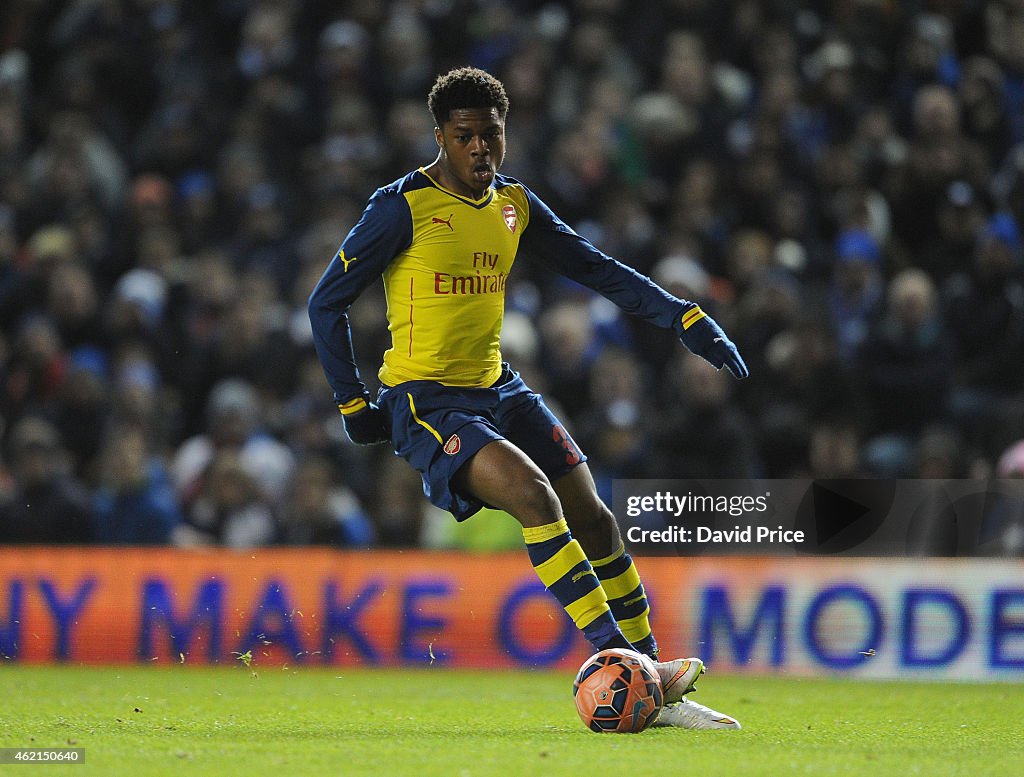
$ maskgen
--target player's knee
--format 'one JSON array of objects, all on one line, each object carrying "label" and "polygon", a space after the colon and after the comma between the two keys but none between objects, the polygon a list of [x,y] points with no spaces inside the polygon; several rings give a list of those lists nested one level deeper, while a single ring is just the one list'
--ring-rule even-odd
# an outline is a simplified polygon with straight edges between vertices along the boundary
[{"label": "player's knee", "polygon": [[596,498],[593,500],[578,506],[568,516],[575,531],[590,532],[608,529],[615,525],[614,515],[600,499]]},{"label": "player's knee", "polygon": [[556,493],[544,475],[530,475],[513,484],[512,491],[515,495],[513,502],[507,509],[524,527],[532,527],[554,522],[562,518],[562,512]]}]

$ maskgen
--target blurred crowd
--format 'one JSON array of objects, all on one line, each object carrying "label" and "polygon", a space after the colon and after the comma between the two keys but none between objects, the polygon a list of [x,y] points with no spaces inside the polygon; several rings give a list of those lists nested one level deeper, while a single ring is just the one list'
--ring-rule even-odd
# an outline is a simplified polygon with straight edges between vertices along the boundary
[{"label": "blurred crowd", "polygon": [[[471,63],[502,77],[510,94],[506,167],[602,249],[712,312],[739,345],[753,376],[740,384],[688,354],[671,334],[629,319],[601,298],[520,259],[509,282],[504,354],[560,414],[586,452],[604,496],[615,478],[1024,477],[1024,3],[1019,0],[733,0],[547,0],[67,0],[4,0],[0,25],[0,542],[163,543],[241,547],[285,543],[355,547],[456,543],[421,495],[418,476],[386,448],[350,445],[311,345],[306,298],[373,190],[437,155],[424,97],[438,72]],[[372,391],[387,337],[382,289],[372,287],[352,308],[356,353]],[[1024,553],[1024,529],[1001,527],[1005,553]]]}]

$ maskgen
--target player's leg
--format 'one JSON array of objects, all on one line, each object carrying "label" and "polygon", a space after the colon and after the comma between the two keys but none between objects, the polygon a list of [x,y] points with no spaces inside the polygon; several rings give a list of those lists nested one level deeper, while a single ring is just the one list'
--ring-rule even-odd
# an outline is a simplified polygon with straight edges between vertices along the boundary
[{"label": "player's leg", "polygon": [[656,660],[658,649],[649,620],[650,607],[641,579],[632,558],[625,550],[615,517],[599,497],[588,464],[581,462],[552,483],[561,504],[571,531],[579,541],[606,593],[611,610],[626,638],[641,652]]},{"label": "player's leg", "polygon": [[591,562],[608,598],[609,606],[623,633],[640,652],[652,659],[653,667],[661,679],[665,701],[653,726],[693,729],[741,729],[740,723],[733,718],[686,698],[704,672],[703,662],[695,657],[662,662],[656,662],[658,649],[649,623],[649,606],[640,577],[630,556],[626,553],[614,515],[599,498],[588,465],[581,463],[553,483],[574,535],[578,537]]},{"label": "player's leg", "polygon": [[608,598],[611,611],[627,639],[641,652],[652,657],[657,655],[657,647],[648,620],[649,608],[644,590],[631,558],[625,552],[615,518],[599,498],[585,456],[539,395],[531,391],[517,374],[509,369],[505,381],[497,388],[501,397],[496,418],[502,432],[550,478],[571,531],[590,560]]},{"label": "player's leg", "polygon": [[[625,550],[614,515],[599,498],[588,466],[582,462],[554,481],[553,485],[573,533],[578,538],[606,592],[610,608],[624,634],[640,652],[653,659],[657,658],[657,648],[649,622],[649,604],[635,564]],[[691,729],[740,729],[740,724],[735,719],[683,697],[695,690],[695,683],[704,672],[703,662],[696,657],[652,663],[662,682],[665,702],[654,725],[661,727],[677,727]]]},{"label": "player's leg", "polygon": [[377,404],[391,416],[392,441],[396,452],[421,472],[425,494],[435,506],[451,512],[457,520],[466,520],[486,504],[504,510],[520,520],[530,558],[540,578],[596,649],[630,646],[612,617],[605,594],[581,548],[571,536],[556,496],[547,477],[524,453],[506,439],[491,421],[498,395],[492,390],[457,389],[421,381],[380,390]]},{"label": "player's leg", "polygon": [[685,658],[657,663],[658,647],[649,621],[650,609],[648,599],[634,561],[625,550],[614,515],[598,496],[592,476],[586,463],[581,463],[553,483],[573,535],[579,539],[607,596],[610,609],[624,635],[638,651],[655,661],[655,668],[661,678],[666,701],[670,703],[679,701],[695,689],[695,683],[704,672],[703,662],[697,658]]},{"label": "player's leg", "polygon": [[521,523],[530,559],[540,579],[556,598],[597,651],[613,647],[631,647],[618,626],[609,608],[606,595],[579,543],[572,537],[554,490],[544,473],[520,450],[506,440],[495,440],[480,448],[455,474],[451,482],[455,490],[509,513]]}]

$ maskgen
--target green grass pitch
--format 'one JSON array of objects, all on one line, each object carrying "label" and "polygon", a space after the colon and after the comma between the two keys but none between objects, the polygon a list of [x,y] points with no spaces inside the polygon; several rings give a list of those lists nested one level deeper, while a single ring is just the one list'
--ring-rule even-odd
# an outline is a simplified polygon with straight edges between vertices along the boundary
[{"label": "green grass pitch", "polygon": [[1024,757],[1024,693],[1019,685],[920,683],[707,676],[693,697],[738,717],[744,725],[742,732],[651,730],[639,735],[597,735],[583,729],[571,700],[571,673],[542,671],[491,672],[442,669],[250,668],[236,667],[38,667],[5,665],[1,670],[0,747],[84,747],[85,764],[0,766],[0,773],[38,774],[61,770],[72,775],[303,775],[371,775],[375,777],[461,777],[540,775],[547,777],[626,777],[678,775],[745,777],[792,775],[847,775],[859,777],[1021,774]]}]

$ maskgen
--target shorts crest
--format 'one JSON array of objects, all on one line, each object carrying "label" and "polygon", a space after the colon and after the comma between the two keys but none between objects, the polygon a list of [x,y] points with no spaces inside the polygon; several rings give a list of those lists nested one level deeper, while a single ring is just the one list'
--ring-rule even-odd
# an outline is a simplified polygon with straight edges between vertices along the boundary
[{"label": "shorts crest", "polygon": [[461,441],[458,434],[452,434],[445,443],[443,447],[444,452],[449,455],[455,455],[461,450]]}]

